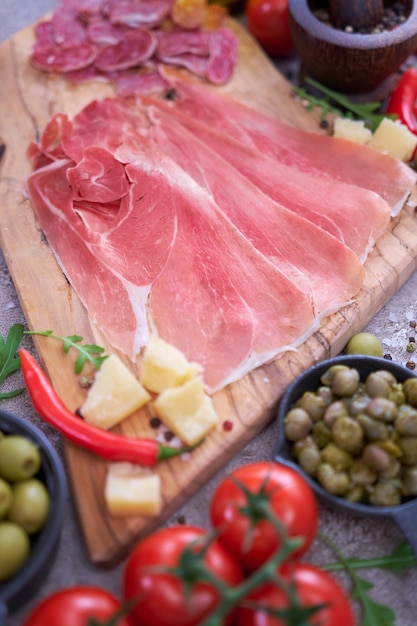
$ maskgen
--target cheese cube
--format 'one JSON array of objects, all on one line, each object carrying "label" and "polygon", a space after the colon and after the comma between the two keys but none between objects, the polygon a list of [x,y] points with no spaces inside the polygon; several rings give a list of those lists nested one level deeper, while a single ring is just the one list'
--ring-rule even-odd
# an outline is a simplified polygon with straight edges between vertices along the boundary
[{"label": "cheese cube", "polygon": [[182,352],[155,335],[152,335],[145,350],[140,376],[140,383],[149,390],[155,393],[159,393],[169,388],[179,386],[202,371],[202,367],[198,364],[194,362],[189,362]]},{"label": "cheese cube", "polygon": [[95,379],[88,392],[86,400],[80,409],[81,414],[87,422],[104,429],[109,429],[143,406],[150,400],[151,396],[117,355],[112,354],[104,361],[96,374]]},{"label": "cheese cube", "polygon": [[386,153],[393,157],[401,160],[407,163],[412,157],[417,144],[417,136],[412,133],[406,126],[399,121],[388,118],[384,118],[374,133],[368,145],[369,145],[381,152]]},{"label": "cheese cube", "polygon": [[351,141],[362,145],[366,144],[372,139],[372,131],[366,127],[364,121],[360,120],[353,120],[345,118],[336,118],[333,127],[333,137],[339,138]]},{"label": "cheese cube", "polygon": [[210,430],[216,426],[218,418],[211,398],[205,393],[201,377],[195,377],[181,386],[163,391],[154,402],[154,409],[157,415],[172,432],[178,436],[182,441],[191,446],[196,444],[203,439]]},{"label": "cheese cube", "polygon": [[110,515],[117,517],[126,516],[137,516],[144,515],[149,516],[158,514],[162,508],[161,487],[161,483],[159,475],[143,468],[126,463],[116,463],[110,465],[107,472],[104,495],[106,504]]}]

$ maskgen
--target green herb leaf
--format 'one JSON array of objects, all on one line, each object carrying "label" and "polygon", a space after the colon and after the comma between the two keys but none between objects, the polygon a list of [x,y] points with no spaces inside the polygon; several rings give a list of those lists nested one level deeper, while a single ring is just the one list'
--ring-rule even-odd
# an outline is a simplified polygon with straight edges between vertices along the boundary
[{"label": "green herb leaf", "polygon": [[[3,338],[0,334],[0,387],[7,377],[20,369],[20,358],[17,353],[23,334],[24,325],[18,324],[14,324],[9,330],[6,338]],[[0,393],[0,399],[4,399],[14,397],[23,392],[24,388],[20,388],[9,392]]]},{"label": "green herb leaf", "polygon": [[[412,549],[408,542],[405,540],[399,543],[390,554],[368,558],[346,558],[345,562],[354,569],[360,569],[379,568],[389,570],[399,575],[404,573],[405,570],[416,565],[416,559]],[[323,565],[322,567],[328,571],[333,571],[345,569],[344,563],[338,561],[336,562]]]},{"label": "green herb leaf", "polygon": [[322,96],[316,96],[310,92],[307,88],[293,86],[295,92],[302,98],[308,101],[307,110],[310,111],[316,108],[322,108],[320,119],[321,122],[329,112],[341,117],[352,119],[363,120],[366,126],[374,132],[384,117],[395,119],[397,115],[386,115],[380,111],[381,107],[381,103],[377,101],[372,101],[365,103],[355,103],[346,95],[328,88],[312,78],[307,78],[306,83],[321,92]]},{"label": "green herb leaf", "polygon": [[87,361],[93,364],[96,369],[100,369],[101,365],[108,356],[109,355],[102,355],[105,350],[103,347],[92,344],[81,344],[83,337],[78,335],[64,336],[56,335],[50,330],[44,331],[25,331],[24,334],[35,335],[54,338],[63,342],[63,349],[65,354],[69,353],[70,348],[76,349],[79,353],[75,362],[74,370],[77,375],[81,373]]},{"label": "green herb leaf", "polygon": [[361,626],[395,626],[395,615],[390,607],[380,604],[373,600],[368,594],[369,591],[373,589],[374,585],[367,580],[360,577],[350,571],[354,585],[354,588],[351,594],[354,599],[358,600],[362,607],[363,613],[363,617],[361,621]]},{"label": "green herb leaf", "polygon": [[[390,607],[381,604],[373,600],[368,593],[375,586],[371,582],[361,577],[356,573],[355,569],[362,567],[371,567],[380,566],[376,559],[371,559],[345,558],[337,546],[327,537],[321,534],[323,541],[332,549],[339,559],[340,565],[333,564],[323,565],[321,567],[328,570],[335,569],[344,569],[350,576],[353,586],[351,596],[358,601],[362,609],[362,620],[360,626],[395,626],[395,614]],[[401,560],[410,565],[410,556],[408,551],[401,543],[391,554],[380,559],[385,569],[394,569],[394,571],[401,571]]]}]

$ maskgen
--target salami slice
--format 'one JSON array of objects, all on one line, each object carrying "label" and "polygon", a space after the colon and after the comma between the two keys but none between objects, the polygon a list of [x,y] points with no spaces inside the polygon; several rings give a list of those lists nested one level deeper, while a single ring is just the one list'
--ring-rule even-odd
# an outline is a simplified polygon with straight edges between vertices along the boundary
[{"label": "salami slice", "polygon": [[151,58],[156,49],[157,43],[156,38],[151,31],[139,28],[126,34],[120,42],[114,45],[106,46],[99,51],[95,60],[95,67],[102,71],[111,71],[120,70],[136,66]]},{"label": "salami slice", "polygon": [[90,42],[101,46],[104,45],[114,45],[122,41],[127,32],[131,32],[131,27],[124,25],[117,25],[113,24],[106,19],[100,19],[93,20],[87,27],[88,38]]},{"label": "salami slice", "polygon": [[94,62],[96,55],[96,48],[91,44],[87,42],[83,42],[78,45],[64,48],[60,46],[56,45],[35,46],[31,56],[31,61],[34,66],[43,71],[55,73],[64,73],[82,69],[87,67]]},{"label": "salami slice", "polygon": [[72,47],[80,44],[87,40],[87,31],[79,17],[76,8],[70,3],[61,0],[57,8],[52,17],[52,22],[54,33],[54,39],[55,43],[63,47]]},{"label": "salami slice", "polygon": [[209,56],[210,50],[210,39],[212,35],[209,31],[201,29],[186,31],[182,29],[174,29],[167,31],[158,31],[158,44],[156,53],[159,59],[174,57],[181,54],[188,53],[203,56]]},{"label": "salami slice", "polygon": [[161,93],[169,88],[168,84],[158,71],[154,70],[155,71],[145,72],[140,71],[129,74],[126,74],[117,81],[117,92],[120,97],[127,97],[136,94],[148,95]]},{"label": "salami slice", "polygon": [[222,85],[228,82],[232,75],[237,62],[238,42],[236,36],[230,29],[223,27],[212,33],[210,40],[210,56],[207,68],[207,79],[214,84]]},{"label": "salami slice", "polygon": [[172,3],[170,0],[123,0],[114,4],[110,11],[109,17],[111,22],[115,24],[125,24],[134,27],[146,25],[158,25],[170,14]]}]

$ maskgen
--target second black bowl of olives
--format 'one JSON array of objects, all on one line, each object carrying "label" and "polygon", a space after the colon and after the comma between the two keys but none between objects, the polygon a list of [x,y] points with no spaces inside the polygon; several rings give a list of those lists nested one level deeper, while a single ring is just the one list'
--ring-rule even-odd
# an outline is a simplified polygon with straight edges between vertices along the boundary
[{"label": "second black bowl of olives", "polygon": [[8,614],[21,607],[35,592],[52,565],[59,541],[67,497],[67,483],[64,469],[56,451],[43,433],[31,423],[16,415],[0,410],[0,608],[0,625],[3,624]]},{"label": "second black bowl of olives", "polygon": [[276,453],[276,460],[292,467],[301,473],[319,498],[337,509],[355,514],[392,517],[403,531],[417,554],[417,528],[414,523],[417,513],[417,379],[411,370],[393,361],[381,358],[362,355],[342,355],[318,363],[297,377],[284,393],[278,407],[279,437]]}]

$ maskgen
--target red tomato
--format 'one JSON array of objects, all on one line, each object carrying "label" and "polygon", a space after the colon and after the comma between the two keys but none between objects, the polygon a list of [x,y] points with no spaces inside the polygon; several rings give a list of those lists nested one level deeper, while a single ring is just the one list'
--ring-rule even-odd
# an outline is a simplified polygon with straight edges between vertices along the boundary
[{"label": "red tomato", "polygon": [[[247,572],[252,572],[263,564],[279,546],[279,538],[272,524],[260,514],[258,503],[264,506],[268,502],[275,516],[281,521],[290,537],[304,537],[304,542],[291,557],[297,560],[307,552],[316,535],[318,519],[318,510],[315,497],[310,487],[296,471],[282,464],[271,462],[260,462],[242,466],[221,481],[212,498],[210,512],[212,526],[220,532],[219,540],[224,543],[240,562]],[[236,480],[249,490],[251,494],[259,494],[248,510],[248,498],[236,482]]]},{"label": "red tomato", "polygon": [[[52,594],[39,603],[24,622],[22,626],[88,626],[92,618],[101,621],[108,620],[122,607],[118,599],[106,590],[91,586],[75,586],[63,589]],[[117,622],[117,626],[135,626],[130,617],[124,617]]]},{"label": "red tomato", "polygon": [[[325,608],[319,610],[310,617],[306,623],[312,626],[356,626],[356,620],[348,597],[341,586],[326,572],[312,565],[304,563],[294,564],[291,580],[294,582],[298,600],[302,607],[310,607],[325,604]],[[242,608],[237,610],[236,623],[240,626],[285,626],[286,621],[268,614],[264,610],[253,608]],[[277,609],[286,609],[289,605],[288,598],[280,588],[269,583],[250,595],[251,602],[258,602],[262,605]]]},{"label": "red tomato", "polygon": [[[140,599],[132,613],[140,626],[195,626],[211,613],[218,602],[220,596],[212,584],[195,580],[191,586],[186,586],[183,581],[189,578],[189,573],[181,576],[161,571],[163,567],[171,568],[178,566],[183,549],[193,542],[207,539],[208,535],[204,530],[193,526],[180,525],[166,528],[149,535],[137,545],[128,558],[124,573],[124,598],[129,599],[134,597]],[[206,568],[230,586],[236,586],[243,578],[240,566],[224,546],[217,541],[213,541],[202,558]]]},{"label": "red tomato", "polygon": [[296,52],[290,29],[288,15],[288,0],[247,0],[245,8],[246,21],[250,32],[255,37],[266,52],[272,56],[288,56]]}]

